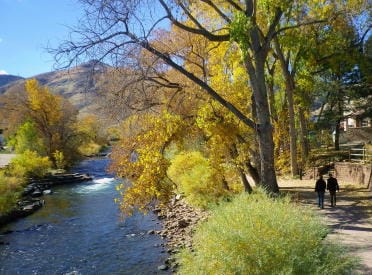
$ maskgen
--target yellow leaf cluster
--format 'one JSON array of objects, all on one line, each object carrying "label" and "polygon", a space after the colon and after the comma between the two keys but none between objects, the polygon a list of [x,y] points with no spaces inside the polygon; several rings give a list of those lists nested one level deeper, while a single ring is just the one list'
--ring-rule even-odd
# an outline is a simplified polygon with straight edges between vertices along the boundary
[{"label": "yellow leaf cluster", "polygon": [[172,185],[165,175],[169,165],[169,161],[164,156],[164,151],[165,147],[179,131],[181,131],[184,124],[180,117],[166,112],[163,112],[160,116],[156,115],[148,114],[130,117],[123,127],[125,128],[134,121],[139,121],[133,135],[128,136],[128,131],[126,138],[121,140],[113,149],[112,156],[113,161],[110,168],[120,177],[126,179],[125,183],[118,186],[121,197],[120,207],[124,213],[131,214],[134,209],[138,209],[145,211],[150,204],[155,200],[164,201],[171,195]]},{"label": "yellow leaf cluster", "polygon": [[45,86],[40,86],[36,79],[31,79],[26,81],[25,86],[28,97],[28,101],[30,108],[33,112],[33,114],[42,120],[51,125],[56,124],[62,116],[62,111],[61,109],[62,99],[60,96],[52,94],[49,89]]}]

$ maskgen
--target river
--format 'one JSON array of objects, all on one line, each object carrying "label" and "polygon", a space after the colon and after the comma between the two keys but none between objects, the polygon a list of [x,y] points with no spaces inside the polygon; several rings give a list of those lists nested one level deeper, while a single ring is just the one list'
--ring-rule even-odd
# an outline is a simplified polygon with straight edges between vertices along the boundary
[{"label": "river", "polygon": [[157,235],[146,234],[151,229],[161,229],[155,216],[150,214],[146,216],[138,214],[123,220],[113,199],[119,195],[115,189],[117,181],[106,172],[107,159],[93,159],[84,161],[74,169],[75,172],[88,173],[95,178],[91,181],[77,184],[54,187],[52,195],[44,196],[45,206],[34,214],[3,227],[0,231],[0,258],[0,274],[8,275],[19,274],[116,274],[167,274],[168,272],[158,271],[157,267],[163,264],[168,255],[164,253],[163,240]]}]

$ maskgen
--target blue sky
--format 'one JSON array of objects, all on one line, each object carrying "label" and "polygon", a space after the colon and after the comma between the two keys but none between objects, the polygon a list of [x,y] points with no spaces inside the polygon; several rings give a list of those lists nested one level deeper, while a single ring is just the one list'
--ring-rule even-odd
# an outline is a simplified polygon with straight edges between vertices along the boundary
[{"label": "blue sky", "polygon": [[77,0],[0,0],[0,74],[2,70],[10,74],[25,77],[30,77],[35,75],[53,70],[53,57],[46,52],[45,48],[49,45],[56,47],[60,42],[68,37],[68,26],[75,26],[82,13],[82,9]]}]

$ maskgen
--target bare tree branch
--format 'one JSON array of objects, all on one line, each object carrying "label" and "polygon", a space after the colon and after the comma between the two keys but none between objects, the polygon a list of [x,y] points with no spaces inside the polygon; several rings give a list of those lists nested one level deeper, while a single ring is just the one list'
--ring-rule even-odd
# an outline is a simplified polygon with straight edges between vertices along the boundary
[{"label": "bare tree branch", "polygon": [[199,29],[190,27],[176,20],[167,4],[163,0],[159,0],[160,4],[162,5],[166,12],[170,21],[176,26],[188,32],[201,35],[207,38],[211,41],[221,41],[219,42],[225,41],[229,41],[231,35],[227,34],[217,35],[210,32],[203,27],[201,25],[198,21],[198,24],[196,20],[190,13],[190,18],[193,22],[199,26]]}]

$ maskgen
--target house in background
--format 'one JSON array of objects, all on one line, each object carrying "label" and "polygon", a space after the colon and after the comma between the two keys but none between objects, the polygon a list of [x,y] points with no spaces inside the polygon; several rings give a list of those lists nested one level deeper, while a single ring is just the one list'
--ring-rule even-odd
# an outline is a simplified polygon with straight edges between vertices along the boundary
[{"label": "house in background", "polygon": [[345,118],[340,124],[340,128],[344,130],[344,131],[348,131],[351,128],[363,128],[372,127],[372,120],[370,117],[366,117],[362,116],[364,112],[362,111],[358,111],[351,114],[345,116]]},{"label": "house in background", "polygon": [[350,116],[341,123],[340,128],[344,130],[340,132],[340,137],[339,141],[341,146],[346,147],[356,145],[363,146],[367,144],[372,144],[372,122],[371,118],[361,118],[357,116]]},{"label": "house in background", "polygon": [[345,150],[349,150],[349,161],[356,162],[367,163],[371,163],[372,159],[372,118],[364,116],[363,117],[364,111],[358,111],[346,116],[344,120],[340,123],[340,128],[344,130],[342,132],[341,130],[339,139],[340,147]]}]

